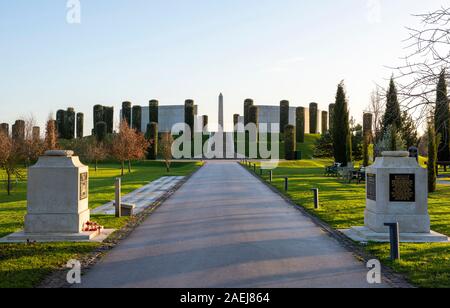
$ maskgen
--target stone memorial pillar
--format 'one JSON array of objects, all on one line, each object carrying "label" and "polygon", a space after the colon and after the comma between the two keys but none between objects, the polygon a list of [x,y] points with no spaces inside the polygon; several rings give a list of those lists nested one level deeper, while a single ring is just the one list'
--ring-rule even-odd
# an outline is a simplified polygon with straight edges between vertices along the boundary
[{"label": "stone memorial pillar", "polygon": [[99,230],[88,232],[83,231],[90,219],[90,212],[88,206],[88,193],[89,178],[88,167],[82,164],[77,156],[73,156],[73,151],[47,151],[44,156],[40,157],[37,163],[28,169],[27,206],[27,214],[25,218],[25,230],[6,237],[6,241],[16,242],[27,241],[49,242],[62,241],[88,241],[106,234]]},{"label": "stone memorial pillar", "polygon": [[388,228],[385,223],[399,223],[402,242],[448,242],[448,237],[430,230],[430,219],[428,211],[428,197],[427,170],[421,167],[414,158],[409,157],[409,152],[384,152],[382,156],[377,158],[374,164],[366,169],[366,196],[365,227],[354,227],[348,230],[342,230],[345,234],[354,240],[362,242],[389,242],[390,237]]}]

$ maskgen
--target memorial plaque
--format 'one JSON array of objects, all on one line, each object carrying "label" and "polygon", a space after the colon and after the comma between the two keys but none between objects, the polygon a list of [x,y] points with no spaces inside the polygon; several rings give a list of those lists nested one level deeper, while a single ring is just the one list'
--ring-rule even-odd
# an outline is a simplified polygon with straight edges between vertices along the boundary
[{"label": "memorial plaque", "polygon": [[415,187],[415,174],[390,174],[390,202],[415,202],[416,198]]},{"label": "memorial plaque", "polygon": [[87,198],[88,196],[88,173],[83,173],[81,174],[80,175],[80,200],[83,200]]},{"label": "memorial plaque", "polygon": [[376,201],[377,194],[376,193],[376,187],[377,189],[376,182],[376,174],[367,174],[367,199],[374,201]]}]

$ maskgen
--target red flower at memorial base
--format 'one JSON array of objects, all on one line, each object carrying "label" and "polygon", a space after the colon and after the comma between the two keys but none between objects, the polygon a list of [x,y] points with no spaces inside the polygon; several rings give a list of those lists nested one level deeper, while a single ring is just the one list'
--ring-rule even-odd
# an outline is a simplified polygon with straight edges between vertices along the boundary
[{"label": "red flower at memorial base", "polygon": [[94,222],[89,221],[85,223],[83,227],[83,232],[99,232],[103,230],[103,226],[102,226],[95,222]]}]

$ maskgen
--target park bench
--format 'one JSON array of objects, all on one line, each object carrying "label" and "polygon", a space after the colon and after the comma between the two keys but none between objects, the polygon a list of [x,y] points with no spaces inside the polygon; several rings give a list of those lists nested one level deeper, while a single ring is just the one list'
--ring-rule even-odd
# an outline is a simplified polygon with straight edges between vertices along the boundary
[{"label": "park bench", "polygon": [[337,177],[339,174],[339,169],[341,165],[342,164],[336,163],[331,166],[329,166],[325,167],[325,176],[332,176]]},{"label": "park bench", "polygon": [[354,164],[352,163],[348,163],[347,166],[338,168],[338,178],[339,178],[345,181],[350,181],[353,171],[355,171]]},{"label": "park bench", "polygon": [[359,185],[361,182],[365,182],[366,175],[366,171],[365,167],[362,167],[357,170],[355,170],[351,171],[351,173],[349,177],[349,183],[352,183],[353,180],[356,180]]}]

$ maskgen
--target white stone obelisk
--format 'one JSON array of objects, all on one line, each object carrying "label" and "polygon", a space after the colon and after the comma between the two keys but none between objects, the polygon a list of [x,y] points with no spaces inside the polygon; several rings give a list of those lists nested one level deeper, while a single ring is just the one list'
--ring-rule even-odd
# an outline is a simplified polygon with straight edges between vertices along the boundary
[{"label": "white stone obelisk", "polygon": [[224,130],[224,98],[222,93],[220,93],[219,98],[219,106],[218,111],[219,109],[218,122],[219,126],[218,130],[221,132],[225,131]]}]

